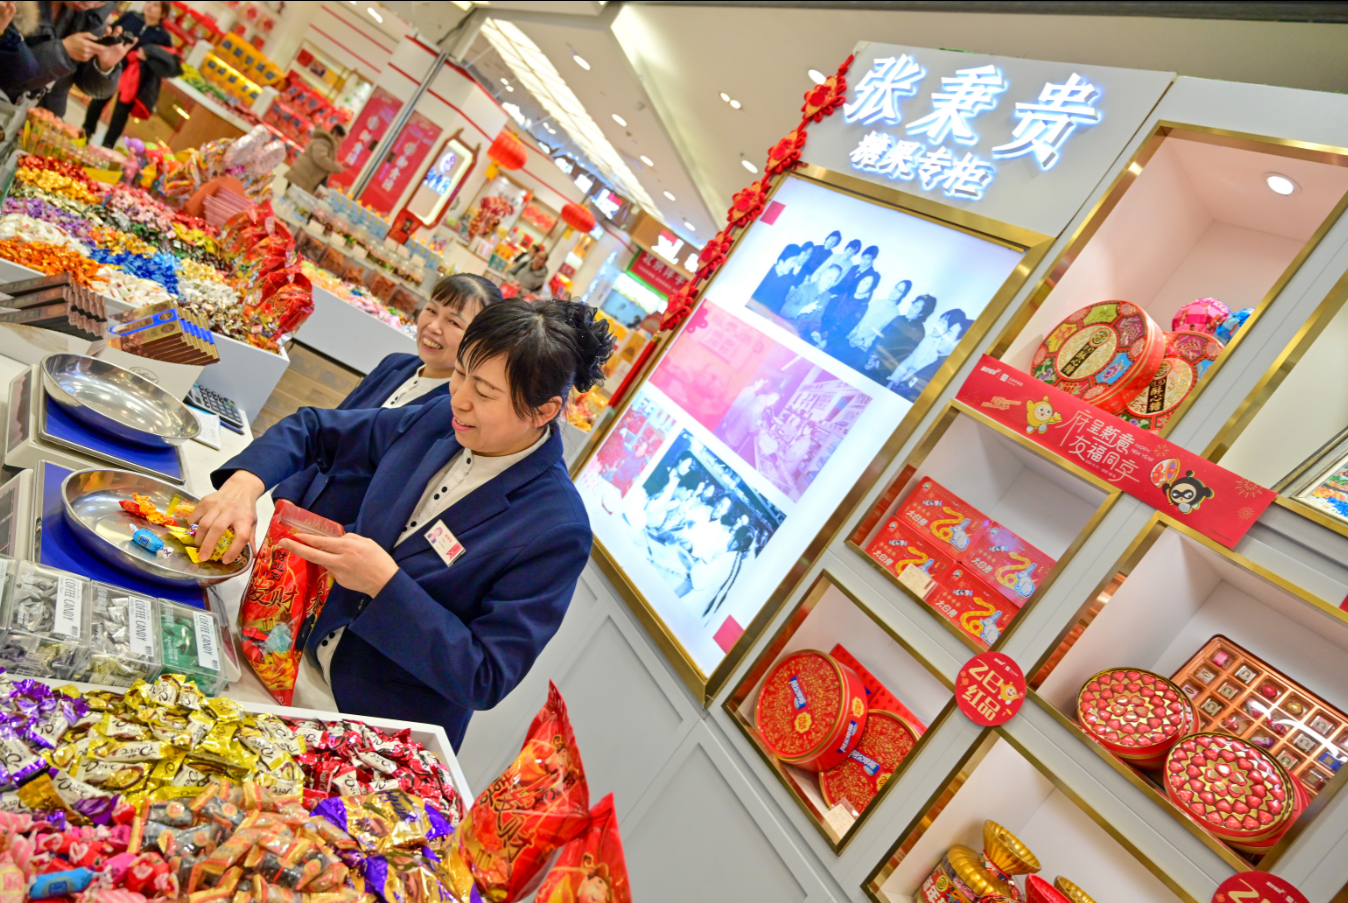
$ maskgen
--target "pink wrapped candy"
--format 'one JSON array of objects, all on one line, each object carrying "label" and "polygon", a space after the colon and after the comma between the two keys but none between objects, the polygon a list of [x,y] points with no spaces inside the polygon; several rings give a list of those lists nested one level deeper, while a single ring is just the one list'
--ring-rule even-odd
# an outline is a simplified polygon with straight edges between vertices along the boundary
[{"label": "pink wrapped candy", "polygon": [[1176,313],[1172,322],[1172,331],[1194,331],[1213,335],[1218,327],[1230,316],[1230,311],[1224,303],[1214,298],[1199,298],[1181,307]]}]

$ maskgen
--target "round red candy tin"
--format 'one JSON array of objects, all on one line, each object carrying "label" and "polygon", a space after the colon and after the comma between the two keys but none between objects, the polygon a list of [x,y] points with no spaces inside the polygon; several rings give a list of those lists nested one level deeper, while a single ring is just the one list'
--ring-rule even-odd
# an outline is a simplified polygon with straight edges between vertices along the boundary
[{"label": "round red candy tin", "polygon": [[1034,355],[1031,370],[1032,376],[1112,413],[1119,413],[1153,378],[1165,355],[1165,332],[1141,308],[1124,301],[1109,301],[1090,305],[1071,314],[1051,331]]},{"label": "round red candy tin", "polygon": [[895,713],[878,709],[869,711],[864,732],[857,746],[841,764],[820,773],[819,778],[821,793],[829,807],[837,806],[845,798],[859,815],[883,788],[893,773],[914,748],[917,740],[917,733]]},{"label": "round red candy tin", "polygon": [[1262,853],[1277,840],[1297,816],[1298,792],[1288,774],[1270,757],[1256,747],[1239,738],[1222,733],[1204,732],[1189,735],[1173,747],[1166,759],[1164,777],[1168,797],[1194,820],[1234,847]]},{"label": "round red candy tin", "polygon": [[814,650],[801,650],[790,655],[777,664],[765,679],[756,704],[755,719],[760,736],[768,750],[783,762],[813,771],[827,770],[841,764],[857,746],[864,732],[868,711],[865,688],[859,677],[828,654]]},{"label": "round red candy tin", "polygon": [[1165,356],[1154,377],[1130,402],[1121,416],[1143,429],[1159,430],[1171,417],[1178,406],[1188,398],[1213,362],[1222,354],[1223,344],[1213,336],[1195,331],[1178,331],[1166,334],[1166,349]]},{"label": "round red candy tin", "polygon": [[1175,683],[1160,675],[1138,669],[1111,669],[1099,673],[1086,682],[1078,695],[1077,708],[1078,721],[1087,735],[1121,759],[1141,768],[1159,768],[1173,745],[1192,730],[1196,716],[1190,699]]}]

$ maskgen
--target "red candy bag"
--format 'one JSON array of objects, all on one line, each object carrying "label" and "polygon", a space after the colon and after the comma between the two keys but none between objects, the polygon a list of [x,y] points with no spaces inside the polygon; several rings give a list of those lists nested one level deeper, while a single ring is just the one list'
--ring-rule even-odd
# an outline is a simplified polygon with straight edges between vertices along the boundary
[{"label": "red candy bag", "polygon": [[550,684],[548,700],[533,721],[518,758],[479,796],[456,833],[457,842],[442,874],[451,890],[467,900],[466,875],[470,876],[484,900],[499,903],[516,900],[542,869],[553,850],[569,842],[589,826],[588,786],[565,704],[554,684]]},{"label": "red candy bag", "polygon": [[337,537],[345,534],[342,526],[298,507],[282,499],[277,504],[240,608],[240,626],[245,657],[273,697],[282,705],[290,705],[305,642],[324,605],[333,582],[326,569],[291,554],[278,546],[281,540],[306,534]]},{"label": "red candy bag", "polygon": [[612,795],[608,794],[591,812],[590,826],[586,831],[562,848],[555,864],[544,879],[535,899],[539,903],[631,903],[632,898]]}]

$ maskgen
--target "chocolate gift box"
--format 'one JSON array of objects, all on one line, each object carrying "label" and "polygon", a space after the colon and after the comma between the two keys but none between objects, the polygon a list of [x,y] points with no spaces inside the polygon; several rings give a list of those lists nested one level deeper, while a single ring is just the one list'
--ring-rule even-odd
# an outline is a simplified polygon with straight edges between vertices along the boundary
[{"label": "chocolate gift box", "polygon": [[1149,383],[1162,363],[1166,347],[1164,330],[1140,308],[1125,301],[1111,300],[1090,305],[1072,313],[1050,332],[1033,357],[1031,367],[1032,376],[1112,413],[1121,413],[1129,402]]},{"label": "chocolate gift box", "polygon": [[1141,768],[1158,768],[1163,764],[1167,753],[1179,740],[1193,730],[1196,718],[1192,704],[1180,687],[1163,676],[1138,669],[1110,669],[1094,675],[1078,693],[1077,718],[1086,734],[1120,759]]},{"label": "chocolate gift box", "polygon": [[755,709],[755,723],[764,745],[781,761],[811,771],[827,770],[843,762],[859,743],[865,728],[868,713],[867,694],[859,676],[826,653],[815,650],[801,650],[786,657],[770,671],[761,688]]},{"label": "chocolate gift box", "polygon": [[1198,653],[1175,674],[1174,680],[1193,701],[1203,729],[1223,731],[1252,743],[1301,781],[1311,798],[1320,792],[1348,760],[1348,715],[1222,635],[1214,636]]},{"label": "chocolate gift box", "polygon": [[834,807],[845,800],[859,815],[884,787],[893,773],[913,750],[921,733],[898,715],[886,710],[870,709],[864,732],[856,747],[841,764],[821,772],[819,776],[820,790],[828,807]]}]

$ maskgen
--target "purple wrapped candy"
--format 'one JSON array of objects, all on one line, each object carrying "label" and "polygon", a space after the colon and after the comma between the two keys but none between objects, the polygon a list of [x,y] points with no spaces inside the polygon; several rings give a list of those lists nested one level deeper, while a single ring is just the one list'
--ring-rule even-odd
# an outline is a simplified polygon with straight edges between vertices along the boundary
[{"label": "purple wrapped candy", "polygon": [[33,754],[23,742],[16,737],[10,737],[0,734],[0,787],[18,787],[47,769],[47,763]]}]

